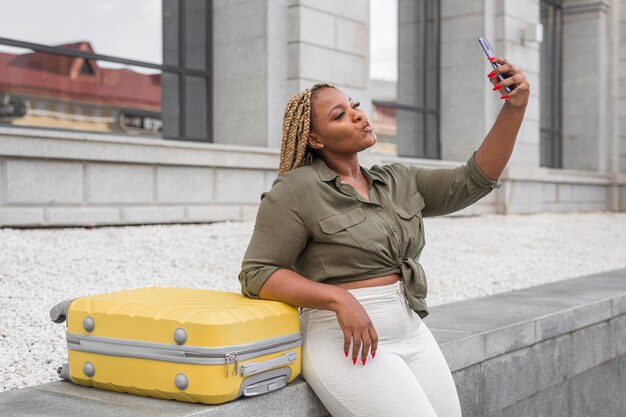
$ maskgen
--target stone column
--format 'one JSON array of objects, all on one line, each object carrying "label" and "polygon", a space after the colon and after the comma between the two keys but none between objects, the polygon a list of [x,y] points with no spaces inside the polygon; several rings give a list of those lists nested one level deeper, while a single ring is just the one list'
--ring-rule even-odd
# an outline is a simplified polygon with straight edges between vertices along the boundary
[{"label": "stone column", "polygon": [[610,154],[612,146],[610,101],[609,87],[616,88],[610,84],[611,67],[609,53],[611,42],[609,25],[611,8],[608,0],[565,0],[563,7],[563,168],[605,172],[610,169]]},{"label": "stone column", "polygon": [[356,101],[360,101],[362,109],[371,117],[371,103],[368,93],[369,69],[369,0],[359,0],[323,1],[317,0],[289,0],[288,17],[288,97],[318,82],[328,82],[334,84]]},{"label": "stone column", "polygon": [[287,68],[287,0],[232,1],[228,0],[213,0],[213,37],[213,69],[214,73],[213,86],[213,124],[214,142],[219,143],[271,147],[280,147],[283,109],[288,97],[286,92]]},{"label": "stone column", "polygon": [[473,150],[477,149],[484,138],[489,120],[487,120],[488,106],[488,87],[485,81],[485,76],[489,71],[484,55],[477,41],[478,36],[482,35],[488,38],[496,50],[501,49],[501,44],[497,41],[493,19],[494,10],[489,8],[491,2],[475,1],[441,0],[441,64],[440,120],[441,160],[466,161]]},{"label": "stone column", "polygon": [[[626,8],[626,0],[620,0],[617,4],[619,8],[619,13],[613,11],[615,24],[614,31],[614,43],[613,56],[615,76],[617,78],[616,83],[620,87],[616,89],[614,84],[611,89],[612,94],[615,99],[614,106],[616,119],[614,123],[617,143],[613,146],[614,167],[612,171],[626,174],[626,40]],[[626,188],[625,186],[623,197],[622,209],[626,209]]]}]

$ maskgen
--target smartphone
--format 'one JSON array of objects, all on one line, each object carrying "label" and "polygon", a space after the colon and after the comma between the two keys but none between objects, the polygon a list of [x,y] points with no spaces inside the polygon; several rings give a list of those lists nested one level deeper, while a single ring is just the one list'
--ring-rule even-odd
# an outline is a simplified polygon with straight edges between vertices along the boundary
[{"label": "smartphone", "polygon": [[[496,57],[495,52],[487,39],[481,36],[478,40],[487,57],[489,58]],[[507,78],[508,78],[513,74],[507,73],[502,74],[498,74],[499,80],[502,81]],[[514,84],[504,87],[508,94],[518,86]],[[494,69],[500,66],[499,64],[492,62],[490,63]]]}]

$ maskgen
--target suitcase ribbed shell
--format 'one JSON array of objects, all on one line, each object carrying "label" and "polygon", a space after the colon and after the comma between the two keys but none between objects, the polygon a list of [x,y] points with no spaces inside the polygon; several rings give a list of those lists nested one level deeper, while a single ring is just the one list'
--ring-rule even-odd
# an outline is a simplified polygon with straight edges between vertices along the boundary
[{"label": "suitcase ribbed shell", "polygon": [[[300,331],[298,308],[285,303],[267,300],[257,300],[246,297],[239,293],[212,290],[156,287],[154,288],[143,288],[77,298],[71,303],[68,318],[68,332],[148,342],[175,343],[173,336],[176,329],[183,326],[187,334],[186,345],[208,347],[219,347],[253,342]],[[88,316],[92,317],[96,325],[92,332],[87,332],[83,327],[83,319]]]}]

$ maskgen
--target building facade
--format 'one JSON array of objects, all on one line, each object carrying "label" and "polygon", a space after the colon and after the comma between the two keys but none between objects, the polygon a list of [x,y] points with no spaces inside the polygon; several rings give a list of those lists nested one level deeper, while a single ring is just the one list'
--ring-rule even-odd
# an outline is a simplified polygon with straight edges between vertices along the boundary
[{"label": "building facade", "polygon": [[[18,21],[31,13],[54,22],[64,20],[36,0],[15,3],[2,17],[9,23],[0,32],[0,226],[79,226],[212,221],[254,219],[262,191],[269,190],[277,174],[283,112],[289,96],[319,81],[331,82],[361,103],[377,132],[378,144],[361,154],[361,166],[399,162],[433,168],[459,166],[478,148],[496,118],[502,104],[485,77],[491,68],[478,44],[478,35],[489,38],[498,54],[523,68],[531,84],[531,100],[512,156],[501,178],[503,185],[476,204],[452,215],[593,210],[624,211],[626,205],[626,41],[626,0],[413,0],[386,1],[383,7],[393,7],[394,27],[377,26],[372,0],[327,1],[323,0],[145,0],[134,13],[122,2],[111,1],[107,9],[93,11],[79,3],[70,10],[56,10],[87,22],[70,35],[50,24],[50,34],[25,32]],[[385,79],[372,77],[372,50],[392,31],[396,43],[381,48],[395,51],[395,76]],[[145,52],[157,45],[152,56]]]}]

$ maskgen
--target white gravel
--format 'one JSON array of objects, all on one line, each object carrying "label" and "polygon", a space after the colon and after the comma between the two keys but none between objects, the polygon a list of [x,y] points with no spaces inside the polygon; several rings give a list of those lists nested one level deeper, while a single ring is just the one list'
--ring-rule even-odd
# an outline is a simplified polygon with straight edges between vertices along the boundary
[{"label": "white gravel", "polygon": [[[204,288],[240,292],[238,276],[243,255],[253,229],[253,222],[224,222],[204,225],[168,225],[94,228],[32,229],[0,229],[0,392],[57,380],[56,367],[66,361],[65,326],[51,322],[48,313],[53,305],[65,299],[98,293],[148,286],[170,286]],[[626,213],[589,212],[585,213],[548,213],[528,215],[486,215],[475,217],[441,217],[425,219],[426,243],[421,261],[429,279],[429,306],[626,267]]]}]

